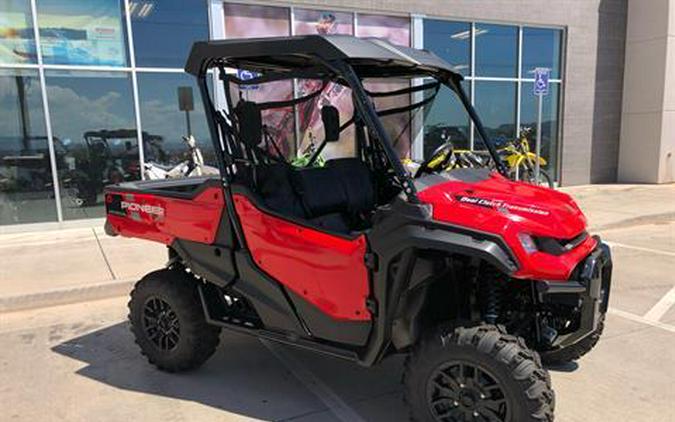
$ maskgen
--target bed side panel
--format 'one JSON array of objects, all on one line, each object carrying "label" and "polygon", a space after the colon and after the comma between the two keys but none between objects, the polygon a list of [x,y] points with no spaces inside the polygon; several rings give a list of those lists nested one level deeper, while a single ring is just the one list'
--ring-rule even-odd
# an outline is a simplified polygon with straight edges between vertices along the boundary
[{"label": "bed side panel", "polygon": [[224,208],[223,193],[221,187],[207,187],[192,199],[171,197],[155,193],[116,191],[113,187],[106,189],[106,210],[107,220],[113,231],[123,236],[140,238],[154,241],[169,245],[177,238],[197,242],[210,244],[214,243]]}]

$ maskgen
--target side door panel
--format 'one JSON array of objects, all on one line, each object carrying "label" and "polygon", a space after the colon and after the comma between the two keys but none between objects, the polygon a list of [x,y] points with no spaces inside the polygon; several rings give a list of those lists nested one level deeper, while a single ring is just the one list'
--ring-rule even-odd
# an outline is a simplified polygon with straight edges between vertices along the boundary
[{"label": "side door panel", "polygon": [[234,202],[248,247],[257,266],[299,296],[333,319],[341,321],[368,321],[372,318],[365,305],[369,292],[368,272],[363,259],[367,249],[366,237],[362,235],[352,238],[338,236],[312,229],[266,213],[260,209],[245,195],[235,193]]}]

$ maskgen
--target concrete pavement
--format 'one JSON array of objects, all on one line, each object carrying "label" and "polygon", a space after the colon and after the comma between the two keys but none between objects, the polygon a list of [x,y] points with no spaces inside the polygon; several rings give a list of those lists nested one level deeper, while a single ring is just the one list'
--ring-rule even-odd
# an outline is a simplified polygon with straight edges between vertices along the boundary
[{"label": "concrete pavement", "polygon": [[162,267],[167,259],[166,248],[161,244],[119,237],[113,238],[106,235],[101,227],[74,229],[0,235],[0,312],[54,305],[128,294],[132,284],[145,273]]}]

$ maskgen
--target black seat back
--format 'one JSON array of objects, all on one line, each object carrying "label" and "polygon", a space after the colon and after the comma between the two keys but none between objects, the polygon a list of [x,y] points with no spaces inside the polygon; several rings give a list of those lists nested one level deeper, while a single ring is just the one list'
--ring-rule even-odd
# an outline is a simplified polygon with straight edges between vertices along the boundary
[{"label": "black seat back", "polygon": [[302,203],[310,216],[315,217],[330,213],[344,213],[353,216],[371,210],[375,207],[375,192],[372,174],[366,165],[356,158],[341,158],[343,159],[328,160],[325,167],[297,169],[292,174],[293,186],[302,199]]},{"label": "black seat back", "polygon": [[246,101],[240,101],[235,108],[235,113],[237,117],[239,125],[239,139],[249,148],[256,148],[262,141],[263,131],[262,114],[260,108],[254,102]]},{"label": "black seat back", "polygon": [[346,195],[347,207],[347,213],[356,214],[373,210],[376,204],[376,194],[374,178],[372,173],[368,167],[361,161],[357,158],[341,158],[327,161],[326,167],[332,170],[334,177],[340,180],[341,185]]}]

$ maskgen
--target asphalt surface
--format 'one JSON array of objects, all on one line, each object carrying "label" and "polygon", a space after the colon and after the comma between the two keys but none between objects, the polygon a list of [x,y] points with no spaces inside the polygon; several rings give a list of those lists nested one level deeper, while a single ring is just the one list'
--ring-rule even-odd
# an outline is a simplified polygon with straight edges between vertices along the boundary
[{"label": "asphalt surface", "polygon": [[[391,358],[375,368],[362,368],[350,363],[239,335],[223,333],[217,353],[200,370],[183,374],[165,374],[152,368],[139,353],[126,324],[126,297],[78,304],[0,314],[0,420],[5,421],[224,421],[254,420],[277,421],[407,421],[407,411],[401,400],[401,358]],[[638,421],[675,421],[675,223],[672,214],[651,214],[660,216],[644,218],[615,218],[596,225],[603,237],[613,245],[615,271],[605,335],[592,353],[573,365],[550,369],[556,394],[556,420],[573,422]]]}]

